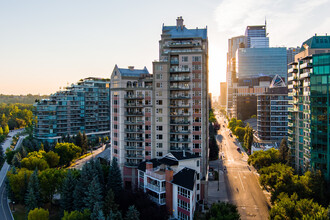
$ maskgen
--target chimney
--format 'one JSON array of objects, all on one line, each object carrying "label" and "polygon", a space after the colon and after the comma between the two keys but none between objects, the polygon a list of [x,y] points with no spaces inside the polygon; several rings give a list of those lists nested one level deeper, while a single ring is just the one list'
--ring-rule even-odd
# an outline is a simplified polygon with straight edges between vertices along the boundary
[{"label": "chimney", "polygon": [[153,163],[151,162],[146,162],[146,170],[147,170],[151,171],[153,168]]},{"label": "chimney", "polygon": [[183,27],[183,19],[181,15],[180,17],[178,17],[176,21],[177,21],[177,29],[180,27],[182,31]]},{"label": "chimney", "polygon": [[134,66],[128,66],[129,71],[130,70],[134,70]]},{"label": "chimney", "polygon": [[170,168],[166,168],[165,172],[166,190],[166,206],[171,216],[173,213],[173,186],[171,182],[173,179],[173,170]]}]

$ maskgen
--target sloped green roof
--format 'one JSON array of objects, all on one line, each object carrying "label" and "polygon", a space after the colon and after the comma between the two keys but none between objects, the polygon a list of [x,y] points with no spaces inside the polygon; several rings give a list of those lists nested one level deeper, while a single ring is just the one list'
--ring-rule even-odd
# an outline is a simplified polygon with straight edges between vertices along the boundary
[{"label": "sloped green roof", "polygon": [[310,48],[312,49],[325,48],[330,48],[330,36],[314,36],[303,42],[303,43],[301,47],[300,52],[304,51],[305,49],[304,45],[306,45]]}]

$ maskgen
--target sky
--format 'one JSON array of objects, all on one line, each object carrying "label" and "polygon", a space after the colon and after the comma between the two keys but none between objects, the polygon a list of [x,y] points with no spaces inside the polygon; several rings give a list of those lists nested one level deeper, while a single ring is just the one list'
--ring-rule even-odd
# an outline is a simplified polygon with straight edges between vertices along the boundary
[{"label": "sky", "polygon": [[115,64],[123,68],[130,66],[137,68],[147,67],[151,72],[152,62],[158,59],[158,43],[163,25],[175,25],[177,16],[183,16],[184,22],[187,28],[203,28],[207,26],[209,45],[209,84],[210,92],[215,96],[220,95],[219,83],[225,81],[226,65],[226,56],[228,39],[234,36],[243,35],[247,25],[263,25],[267,19],[267,30],[270,40],[270,46],[296,47],[316,33],[320,35],[330,34],[330,0],[213,0],[169,0],[165,1],[145,0],[123,0],[119,1],[111,0],[0,0],[0,94],[51,94],[62,88],[83,78],[92,76],[109,78]]}]

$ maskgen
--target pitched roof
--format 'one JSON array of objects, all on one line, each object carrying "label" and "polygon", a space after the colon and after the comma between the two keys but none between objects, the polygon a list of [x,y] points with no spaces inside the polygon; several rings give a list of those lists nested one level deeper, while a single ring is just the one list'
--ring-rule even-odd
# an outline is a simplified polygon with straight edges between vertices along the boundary
[{"label": "pitched roof", "polygon": [[178,165],[178,161],[173,160],[169,158],[164,157],[164,158],[159,159],[155,158],[150,160],[147,160],[142,162],[138,165],[138,169],[145,172],[146,170],[146,162],[152,162],[153,164],[153,168],[155,168],[161,165],[162,164],[164,164],[170,166]]},{"label": "pitched roof", "polygon": [[190,190],[193,190],[195,182],[195,177],[196,171],[192,169],[188,168],[183,168],[183,169],[173,176],[173,178],[172,183],[183,187]]},{"label": "pitched roof", "polygon": [[196,158],[200,158],[200,156],[198,156],[189,152],[171,152],[172,155],[178,160],[182,160]]},{"label": "pitched roof", "polygon": [[330,36],[314,36],[303,42],[301,49],[300,47],[300,52],[304,51],[306,48],[303,46],[306,45],[311,49],[326,48],[330,48]]},{"label": "pitched roof", "polygon": [[145,66],[144,69],[132,69],[118,68],[119,71],[122,76],[135,77],[139,77],[143,74],[149,74],[149,72]]},{"label": "pitched roof", "polygon": [[181,30],[181,27],[177,28],[176,26],[163,26],[163,33],[168,34],[172,37],[170,38],[198,38],[207,39],[207,29],[188,29],[185,27],[184,26]]}]

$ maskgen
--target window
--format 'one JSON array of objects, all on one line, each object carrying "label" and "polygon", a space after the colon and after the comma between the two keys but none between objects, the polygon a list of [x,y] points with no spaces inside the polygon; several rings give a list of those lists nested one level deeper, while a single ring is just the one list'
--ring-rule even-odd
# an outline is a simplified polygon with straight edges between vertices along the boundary
[{"label": "window", "polygon": [[201,65],[192,65],[192,70],[201,70]]},{"label": "window", "polygon": [[114,149],[114,153],[117,154],[118,153],[117,149]]},{"label": "window", "polygon": [[113,104],[116,105],[118,104],[118,100],[114,100]]},{"label": "window", "polygon": [[118,144],[118,142],[116,141],[114,141],[114,145],[117,146]]},{"label": "window", "polygon": [[200,166],[200,162],[201,161],[197,160],[196,165],[198,168]]},{"label": "window", "polygon": [[156,91],[156,96],[162,96],[162,91],[158,91],[157,93]]},{"label": "window", "polygon": [[158,152],[156,153],[157,157],[162,157],[163,156],[163,152]]},{"label": "window", "polygon": [[201,56],[193,56],[192,59],[193,62],[201,62]]},{"label": "window", "polygon": [[178,207],[182,208],[188,211],[190,211],[190,203],[188,203],[182,200],[178,199]]},{"label": "window", "polygon": [[145,105],[151,105],[151,100],[145,100]]},{"label": "window", "polygon": [[145,139],[150,139],[151,138],[151,134],[145,134]]},{"label": "window", "polygon": [[158,105],[162,105],[163,103],[163,101],[161,100],[156,100],[156,104]]},{"label": "window", "polygon": [[145,121],[150,121],[150,117],[145,117]]},{"label": "window", "polygon": [[197,184],[197,190],[199,190],[200,186],[201,185]]},{"label": "window", "polygon": [[193,126],[193,131],[201,131],[201,126]]},{"label": "window", "polygon": [[156,146],[158,148],[162,148],[163,147],[163,143],[157,143]]},{"label": "window", "polygon": [[118,108],[114,108],[114,113],[117,113],[118,112]]},{"label": "window", "polygon": [[157,117],[156,120],[156,122],[162,122],[162,117]]},{"label": "window", "polygon": [[147,156],[151,155],[151,152],[150,151],[146,151],[145,154]]},{"label": "window", "polygon": [[115,124],[114,127],[114,129],[118,129],[118,125]]},{"label": "window", "polygon": [[156,65],[156,70],[160,71],[163,70],[163,66],[161,65]]},{"label": "window", "polygon": [[114,121],[118,121],[118,117],[114,117]]},{"label": "window", "polygon": [[196,114],[200,114],[201,113],[201,109],[194,109],[194,113]]},{"label": "window", "polygon": [[163,135],[161,134],[157,134],[156,138],[159,140],[162,140],[163,139]]},{"label": "window", "polygon": [[199,135],[193,135],[193,140],[200,140],[201,138],[201,136]]},{"label": "window", "polygon": [[196,98],[193,102],[194,105],[200,105],[201,104],[201,100],[196,100]]},{"label": "window", "polygon": [[161,108],[157,108],[156,111],[156,113],[162,114],[162,109]]},{"label": "window", "polygon": [[145,108],[145,112],[150,113],[151,112],[151,108]]},{"label": "window", "polygon": [[156,79],[162,79],[162,74],[156,74]]},{"label": "window", "polygon": [[190,219],[189,216],[188,216],[181,212],[178,212],[178,219],[181,220],[189,220]]},{"label": "window", "polygon": [[118,137],[118,133],[114,133],[114,137]]},{"label": "window", "polygon": [[194,79],[200,79],[201,78],[201,74],[199,73],[194,73],[193,76]]},{"label": "window", "polygon": [[156,130],[158,131],[162,131],[163,130],[163,126],[156,126]]},{"label": "window", "polygon": [[183,197],[190,198],[190,191],[185,189],[181,187],[178,187],[178,195],[185,196]]},{"label": "window", "polygon": [[147,125],[145,126],[145,130],[151,130],[151,126]]},{"label": "window", "polygon": [[182,56],[182,62],[188,62],[188,57],[186,56]]},{"label": "window", "polygon": [[200,144],[198,143],[194,143],[193,146],[194,149],[199,149],[200,148]]},{"label": "window", "polygon": [[200,178],[200,174],[198,172],[197,174],[197,180],[201,179]]},{"label": "window", "polygon": [[162,88],[162,83],[158,83],[160,82],[156,83],[156,87],[158,88]]}]

